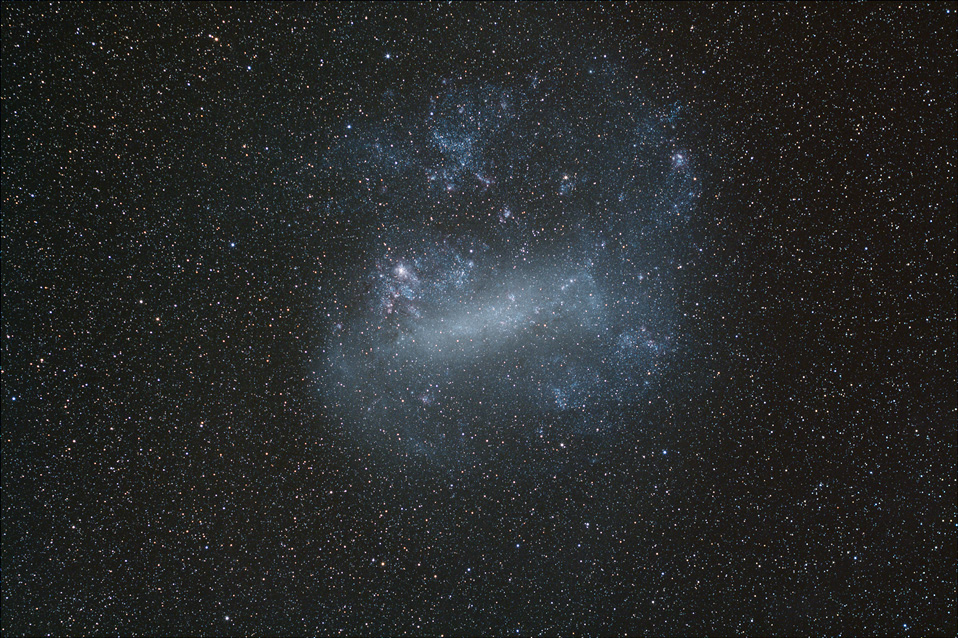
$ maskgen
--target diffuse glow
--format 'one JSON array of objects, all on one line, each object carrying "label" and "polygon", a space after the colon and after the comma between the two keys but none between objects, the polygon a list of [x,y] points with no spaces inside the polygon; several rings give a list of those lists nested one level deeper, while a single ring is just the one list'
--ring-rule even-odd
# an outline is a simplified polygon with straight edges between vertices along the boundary
[{"label": "diffuse glow", "polygon": [[[473,434],[533,420],[563,428],[595,428],[589,415],[621,403],[635,403],[655,386],[670,352],[671,335],[681,324],[670,300],[676,293],[669,273],[688,248],[690,214],[699,189],[685,150],[678,153],[660,123],[673,116],[610,98],[609,76],[591,86],[590,100],[554,92],[545,81],[521,90],[485,86],[447,87],[423,114],[397,103],[403,121],[415,123],[409,134],[391,140],[394,131],[368,131],[369,140],[347,144],[336,153],[354,158],[342,168],[374,176],[381,187],[356,193],[369,218],[368,248],[360,255],[343,255],[356,300],[350,312],[332,306],[323,377],[326,404],[361,438],[394,446],[404,453],[429,450],[441,459],[460,447],[449,440],[467,422]],[[509,431],[512,438],[530,435],[519,425]],[[597,144],[596,129],[608,132]]]}]

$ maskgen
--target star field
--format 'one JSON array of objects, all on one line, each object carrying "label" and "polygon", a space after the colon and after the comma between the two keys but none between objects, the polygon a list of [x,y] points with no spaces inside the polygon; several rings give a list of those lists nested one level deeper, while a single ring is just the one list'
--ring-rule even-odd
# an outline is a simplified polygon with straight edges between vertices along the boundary
[{"label": "star field", "polygon": [[386,635],[747,634],[955,635],[956,631],[956,366],[956,11],[954,3],[830,5],[704,4],[144,4],[4,3],[2,10],[2,628],[4,635]]}]

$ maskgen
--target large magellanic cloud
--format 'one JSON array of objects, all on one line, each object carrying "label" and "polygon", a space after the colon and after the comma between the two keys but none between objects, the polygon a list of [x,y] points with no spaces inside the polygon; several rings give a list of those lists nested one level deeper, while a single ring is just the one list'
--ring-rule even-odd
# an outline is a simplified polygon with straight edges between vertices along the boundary
[{"label": "large magellanic cloud", "polygon": [[388,450],[440,460],[482,455],[489,446],[533,446],[577,431],[614,429],[616,419],[634,421],[642,399],[666,382],[676,334],[682,327],[675,275],[692,248],[696,199],[700,192],[695,153],[677,140],[678,107],[656,108],[644,99],[634,80],[612,69],[550,77],[527,76],[506,87],[461,81],[440,83],[429,98],[394,96],[380,121],[347,124],[327,160],[340,219],[359,239],[333,256],[341,288],[321,295],[325,338],[316,365],[323,406],[360,439]]}]

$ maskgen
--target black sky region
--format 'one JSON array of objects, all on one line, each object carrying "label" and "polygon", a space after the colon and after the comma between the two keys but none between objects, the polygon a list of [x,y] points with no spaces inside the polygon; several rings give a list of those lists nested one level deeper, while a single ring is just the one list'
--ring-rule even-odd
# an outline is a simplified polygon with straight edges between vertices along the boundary
[{"label": "black sky region", "polygon": [[402,635],[737,634],[952,635],[956,634],[956,4],[339,3],[303,4],[2,3],[2,628],[4,635]]}]

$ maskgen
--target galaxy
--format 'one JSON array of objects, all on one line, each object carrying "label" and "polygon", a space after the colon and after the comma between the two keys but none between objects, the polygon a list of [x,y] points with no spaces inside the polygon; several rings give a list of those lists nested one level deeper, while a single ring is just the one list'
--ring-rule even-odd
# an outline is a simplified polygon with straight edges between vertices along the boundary
[{"label": "galaxy", "polygon": [[[635,426],[643,398],[661,382],[681,333],[676,272],[702,255],[695,209],[702,188],[683,143],[680,106],[655,110],[613,65],[596,64],[568,87],[528,76],[508,87],[439,85],[428,100],[397,97],[383,118],[390,125],[370,127],[364,136],[345,134],[329,160],[346,181],[363,185],[336,213],[365,219],[358,252],[351,250],[333,260],[342,270],[343,296],[333,295],[325,310],[327,339],[316,382],[326,403],[339,411],[353,434],[398,453],[435,458],[439,464],[481,463],[490,435],[496,447],[548,447],[558,439],[587,431],[617,437]],[[596,418],[614,409],[629,415],[621,419]]]},{"label": "galaxy", "polygon": [[955,636],[958,559],[958,246],[955,3],[667,3],[661,2],[11,3],[2,4],[0,169],[2,566],[1,632],[5,635],[366,636],[747,635]]}]

